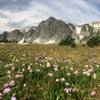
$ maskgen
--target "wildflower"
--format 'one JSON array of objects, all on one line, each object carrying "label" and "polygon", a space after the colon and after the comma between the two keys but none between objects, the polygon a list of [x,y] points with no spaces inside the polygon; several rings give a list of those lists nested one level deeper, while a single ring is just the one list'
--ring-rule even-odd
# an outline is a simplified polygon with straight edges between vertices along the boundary
[{"label": "wildflower", "polygon": [[11,71],[9,70],[8,69],[7,74],[11,74]]},{"label": "wildflower", "polygon": [[11,100],[17,100],[15,94],[13,94],[13,97],[12,95]]},{"label": "wildflower", "polygon": [[58,68],[54,68],[54,71],[58,71]]},{"label": "wildflower", "polygon": [[71,62],[71,59],[66,60],[69,62]]},{"label": "wildflower", "polygon": [[27,71],[28,69],[31,74],[32,72],[32,67],[29,65],[27,69]]},{"label": "wildflower", "polygon": [[54,80],[57,82],[59,82],[59,79]]},{"label": "wildflower", "polygon": [[96,91],[92,91],[90,95],[93,97],[97,95]]},{"label": "wildflower", "polygon": [[1,94],[0,92],[0,96],[3,96],[2,92]]},{"label": "wildflower", "polygon": [[69,93],[68,89],[66,87],[64,90],[65,93]]},{"label": "wildflower", "polygon": [[42,64],[39,65],[42,66]]},{"label": "wildflower", "polygon": [[23,75],[19,73],[15,75],[15,78],[22,78],[23,76]]},{"label": "wildflower", "polygon": [[69,83],[65,82],[65,85],[68,86],[69,86]]},{"label": "wildflower", "polygon": [[50,67],[51,65],[48,61],[47,63],[47,67]]},{"label": "wildflower", "polygon": [[25,84],[24,82],[23,87],[26,87],[26,83]]},{"label": "wildflower", "polygon": [[33,70],[32,71],[32,67],[29,71],[31,74]]},{"label": "wildflower", "polygon": [[13,79],[9,84],[11,85],[9,86],[14,86],[15,85],[15,81]]},{"label": "wildflower", "polygon": [[13,96],[12,95],[11,100],[17,100],[15,96]]},{"label": "wildflower", "polygon": [[30,70],[31,68],[31,66],[27,66],[29,67],[26,69]]},{"label": "wildflower", "polygon": [[71,66],[70,70],[73,71],[73,68]]},{"label": "wildflower", "polygon": [[92,68],[88,70],[89,73],[93,72],[93,68]]},{"label": "wildflower", "polygon": [[1,92],[0,94],[0,100],[4,99],[3,98],[3,94]]},{"label": "wildflower", "polygon": [[3,90],[3,94],[7,94],[8,93],[12,90],[10,89],[12,88],[8,87]]},{"label": "wildflower", "polygon": [[59,66],[56,64],[53,65],[54,68],[58,68]]},{"label": "wildflower", "polygon": [[96,74],[94,72],[93,77],[93,79],[96,79]]},{"label": "wildflower", "polygon": [[82,73],[84,74],[82,75],[85,75],[89,77],[91,75],[90,72],[86,71]]},{"label": "wildflower", "polygon": [[25,66],[25,64],[25,63],[21,65],[24,66]]},{"label": "wildflower", "polygon": [[21,74],[20,77],[21,78],[24,76]]},{"label": "wildflower", "polygon": [[16,62],[18,62],[18,59],[15,59]]},{"label": "wildflower", "polygon": [[6,82],[3,86],[5,87],[3,88],[8,88],[10,85],[7,83]]},{"label": "wildflower", "polygon": [[24,72],[25,70],[23,67],[22,71]]},{"label": "wildflower", "polygon": [[66,88],[64,89],[65,93],[71,93],[72,92],[72,88]]},{"label": "wildflower", "polygon": [[53,76],[53,73],[48,73],[48,76],[51,77]]},{"label": "wildflower", "polygon": [[16,59],[12,59],[13,63],[15,60]]},{"label": "wildflower", "polygon": [[98,87],[100,87],[100,84],[98,84]]},{"label": "wildflower", "polygon": [[90,66],[86,65],[83,67],[87,68]]},{"label": "wildflower", "polygon": [[65,82],[65,78],[60,78],[61,83],[62,82]]},{"label": "wildflower", "polygon": [[18,73],[16,76],[15,74],[15,78],[20,78],[20,75]]},{"label": "wildflower", "polygon": [[89,76],[92,74],[88,73],[85,75]]},{"label": "wildflower", "polygon": [[78,75],[78,70],[74,71],[75,76],[77,73]]},{"label": "wildflower", "polygon": [[35,70],[38,72],[40,72],[40,69]]},{"label": "wildflower", "polygon": [[67,73],[67,76],[70,76],[71,74],[72,73]]}]

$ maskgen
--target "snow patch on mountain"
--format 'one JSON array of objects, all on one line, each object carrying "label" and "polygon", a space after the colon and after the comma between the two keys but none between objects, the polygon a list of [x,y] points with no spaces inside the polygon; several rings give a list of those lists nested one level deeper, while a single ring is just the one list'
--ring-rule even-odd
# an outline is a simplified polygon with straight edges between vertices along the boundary
[{"label": "snow patch on mountain", "polygon": [[52,44],[57,42],[54,40],[50,40],[44,43],[47,44]]},{"label": "snow patch on mountain", "polygon": [[37,39],[32,42],[34,43],[40,43],[40,38],[37,38]]},{"label": "snow patch on mountain", "polygon": [[25,39],[24,38],[17,43],[19,44],[23,44]]},{"label": "snow patch on mountain", "polygon": [[81,33],[81,26],[76,26],[76,33],[79,34]]}]

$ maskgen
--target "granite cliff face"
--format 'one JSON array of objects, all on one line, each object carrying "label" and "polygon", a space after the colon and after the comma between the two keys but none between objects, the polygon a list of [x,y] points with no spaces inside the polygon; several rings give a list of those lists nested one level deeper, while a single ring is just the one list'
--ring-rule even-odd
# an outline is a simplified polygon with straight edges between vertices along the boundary
[{"label": "granite cliff face", "polygon": [[37,27],[31,27],[27,30],[28,29],[24,29],[24,31],[18,30],[19,29],[14,30],[11,32],[6,32],[6,31],[2,34],[0,36],[0,41],[1,41],[18,42],[19,44],[26,43],[41,43],[46,44],[59,43],[60,40],[65,38],[69,35],[75,38],[76,43],[81,43],[85,42],[91,37],[96,35],[100,35],[100,22],[95,22],[87,24],[81,25],[75,25],[70,23],[66,24],[64,21],[56,19],[57,18],[51,17],[46,20],[42,21]]},{"label": "granite cliff face", "polygon": [[[75,37],[76,43],[86,43],[88,39],[89,40],[91,37],[95,36],[100,35],[100,28],[99,27],[97,28],[96,29],[92,23],[89,24],[79,25],[80,26],[76,25]],[[95,22],[95,24],[96,24],[96,23]]]},{"label": "granite cliff face", "polygon": [[35,32],[37,33],[35,33],[37,37],[35,41],[32,42],[36,42],[38,38],[39,41],[37,41],[38,42],[42,43],[40,42],[46,42],[50,41],[54,42],[52,41],[58,42],[63,38],[67,37],[68,35],[72,35],[74,29],[73,28],[71,25],[72,24],[67,24],[63,21],[55,19],[54,17],[51,17],[45,21],[42,21],[36,29]]}]

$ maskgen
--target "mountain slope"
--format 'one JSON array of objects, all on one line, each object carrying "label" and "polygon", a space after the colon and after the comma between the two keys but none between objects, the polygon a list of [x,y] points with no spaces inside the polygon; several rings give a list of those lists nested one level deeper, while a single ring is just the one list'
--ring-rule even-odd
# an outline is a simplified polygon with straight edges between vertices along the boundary
[{"label": "mountain slope", "polygon": [[19,44],[22,43],[41,43],[46,44],[59,43],[60,40],[66,38],[67,36],[71,36],[75,38],[76,43],[81,43],[86,42],[89,38],[93,36],[100,35],[100,22],[94,22],[89,24],[79,25],[75,25],[70,23],[66,24],[64,21],[56,19],[57,18],[51,17],[49,18],[48,19],[43,21],[36,27],[33,26],[28,29],[29,30],[25,29],[23,30],[25,31],[19,30],[17,29],[10,32],[5,32],[1,35],[0,36],[0,41],[1,41],[18,42]]},{"label": "mountain slope", "polygon": [[60,20],[55,19],[54,17],[52,17],[48,18],[46,21],[42,21],[36,29],[36,33],[39,35],[37,36],[41,43],[42,42],[46,42],[50,40],[54,41],[54,39],[57,43],[58,42],[63,38],[67,37],[68,35],[72,35],[73,30],[69,27],[73,27],[69,24],[66,24],[66,23]]}]

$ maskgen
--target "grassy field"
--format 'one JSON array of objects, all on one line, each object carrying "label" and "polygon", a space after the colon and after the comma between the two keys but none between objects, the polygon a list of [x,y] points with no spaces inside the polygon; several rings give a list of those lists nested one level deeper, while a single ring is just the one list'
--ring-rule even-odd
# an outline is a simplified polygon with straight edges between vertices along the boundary
[{"label": "grassy field", "polygon": [[8,44],[0,44],[0,97],[4,100],[100,100],[100,46],[92,48],[85,46],[77,46],[76,48],[72,48],[64,46],[50,45],[31,45],[33,44],[28,45]]}]

